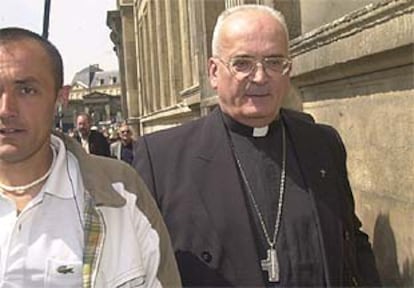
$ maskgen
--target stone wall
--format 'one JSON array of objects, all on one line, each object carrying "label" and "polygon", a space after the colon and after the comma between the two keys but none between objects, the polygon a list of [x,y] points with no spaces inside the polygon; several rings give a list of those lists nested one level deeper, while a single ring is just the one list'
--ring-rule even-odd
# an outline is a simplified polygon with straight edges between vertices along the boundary
[{"label": "stone wall", "polygon": [[348,171],[355,198],[356,211],[363,223],[364,230],[370,235],[383,284],[387,286],[410,286],[414,285],[414,188],[414,56],[413,1],[382,1],[376,4],[368,6],[310,32],[292,41],[292,52],[294,59],[293,82],[300,97],[303,101],[303,110],[312,114],[318,121],[332,125],[340,132],[348,152]]},{"label": "stone wall", "polygon": [[314,115],[319,122],[328,123],[337,128],[343,138],[348,154],[348,169],[349,177],[354,194],[357,214],[363,222],[363,229],[369,234],[377,258],[377,262],[384,284],[393,286],[404,282],[413,284],[414,252],[413,233],[414,205],[414,135],[413,131],[414,123],[414,106],[413,91],[407,91],[380,93],[371,95],[333,100],[317,101],[304,104],[304,110]]},{"label": "stone wall", "polygon": [[313,30],[318,28],[323,25],[330,23],[347,14],[371,4],[375,4],[381,2],[382,0],[312,0],[300,0],[300,9],[301,29],[302,33],[306,33]]}]

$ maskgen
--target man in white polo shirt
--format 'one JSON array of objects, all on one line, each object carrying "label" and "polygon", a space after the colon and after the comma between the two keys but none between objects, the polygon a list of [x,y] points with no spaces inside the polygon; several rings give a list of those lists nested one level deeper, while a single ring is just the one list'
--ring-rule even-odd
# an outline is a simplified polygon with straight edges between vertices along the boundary
[{"label": "man in white polo shirt", "polygon": [[18,28],[0,28],[0,272],[0,287],[176,287],[181,285],[170,243],[162,218],[144,184],[130,167],[112,159],[88,155],[76,141],[62,135],[53,135],[51,131],[56,104],[68,96],[69,88],[63,85],[63,67],[60,54],[52,44],[31,31]]}]

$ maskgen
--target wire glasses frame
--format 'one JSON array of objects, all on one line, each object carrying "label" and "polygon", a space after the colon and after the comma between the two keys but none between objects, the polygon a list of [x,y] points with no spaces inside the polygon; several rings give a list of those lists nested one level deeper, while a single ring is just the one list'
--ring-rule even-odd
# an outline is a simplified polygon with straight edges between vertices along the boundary
[{"label": "wire glasses frame", "polygon": [[215,56],[221,63],[225,65],[232,75],[238,80],[242,80],[250,76],[257,71],[258,63],[261,64],[264,71],[269,77],[279,75],[286,75],[290,69],[292,62],[289,58],[277,56],[265,57],[261,59],[257,59],[253,57],[240,56],[242,57],[233,57],[227,62],[220,58]]}]

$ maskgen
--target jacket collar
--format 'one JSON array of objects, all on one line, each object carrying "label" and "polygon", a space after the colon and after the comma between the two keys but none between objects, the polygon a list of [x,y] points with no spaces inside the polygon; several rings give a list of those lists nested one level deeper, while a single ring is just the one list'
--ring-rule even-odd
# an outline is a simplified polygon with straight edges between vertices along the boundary
[{"label": "jacket collar", "polygon": [[105,172],[106,170],[100,168],[98,160],[101,156],[90,155],[85,152],[80,144],[76,140],[58,132],[52,132],[63,141],[68,152],[72,153],[78,161],[84,186],[87,191],[94,200],[97,206],[103,206],[120,207],[125,205],[126,201],[113,187],[111,180]]}]

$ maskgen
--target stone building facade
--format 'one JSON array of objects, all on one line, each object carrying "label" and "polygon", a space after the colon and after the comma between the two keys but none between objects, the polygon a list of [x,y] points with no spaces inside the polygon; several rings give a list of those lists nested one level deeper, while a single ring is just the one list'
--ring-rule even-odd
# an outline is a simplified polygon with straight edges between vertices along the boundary
[{"label": "stone building facade", "polygon": [[290,33],[290,51],[293,62],[292,78],[293,88],[284,106],[310,113],[320,122],[328,123],[338,129],[342,136],[348,151],[348,167],[351,184],[354,192],[356,209],[372,241],[382,279],[386,286],[414,286],[414,147],[414,25],[413,20],[414,0],[297,0],[293,1],[279,0],[118,0],[118,10],[108,12],[107,24],[112,30],[111,35],[119,61],[128,119],[142,134],[174,126],[206,114],[217,104],[217,97],[209,86],[206,64],[211,52],[210,43],[214,24],[219,13],[227,7],[248,3],[255,3],[272,6],[285,14]]}]

